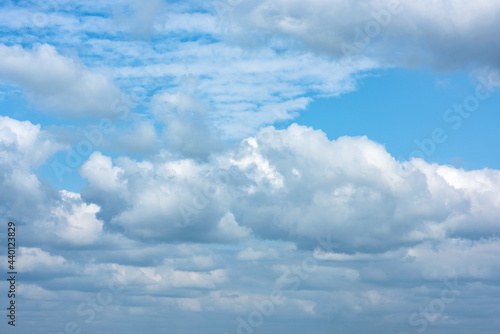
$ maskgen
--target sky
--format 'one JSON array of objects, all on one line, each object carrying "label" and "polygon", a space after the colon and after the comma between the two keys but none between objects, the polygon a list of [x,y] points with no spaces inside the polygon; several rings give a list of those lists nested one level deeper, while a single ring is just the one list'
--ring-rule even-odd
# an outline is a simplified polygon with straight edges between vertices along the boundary
[{"label": "sky", "polygon": [[8,323],[10,281],[0,280],[1,333],[176,333],[405,334],[496,334],[500,325],[500,138],[497,127],[500,122],[500,2],[485,0],[358,0],[241,0],[173,1],[162,0],[2,1],[0,5],[0,242],[0,268],[8,279],[7,222],[16,223],[16,327]]}]

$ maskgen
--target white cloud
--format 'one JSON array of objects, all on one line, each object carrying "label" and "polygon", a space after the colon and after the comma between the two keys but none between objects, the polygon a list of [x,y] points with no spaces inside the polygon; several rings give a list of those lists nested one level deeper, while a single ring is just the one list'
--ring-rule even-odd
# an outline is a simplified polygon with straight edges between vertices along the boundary
[{"label": "white cloud", "polygon": [[2,8],[0,15],[0,24],[6,28],[14,29],[27,28],[41,28],[49,26],[62,26],[77,25],[79,20],[73,17],[56,13],[45,13],[40,6],[37,10],[24,8],[8,7],[6,8]]},{"label": "white cloud", "polygon": [[9,148],[16,150],[16,154],[8,157],[10,161],[14,160],[24,165],[28,164],[29,166],[37,167],[45,161],[47,157],[53,154],[64,146],[54,141],[49,134],[41,130],[41,125],[35,125],[28,121],[18,121],[8,117],[0,116],[0,143],[4,149],[3,154],[7,154]]},{"label": "white cloud", "polygon": [[63,265],[67,263],[66,259],[61,256],[55,256],[39,248],[19,247],[18,271],[27,272],[43,270],[59,271]]},{"label": "white cloud", "polygon": [[20,284],[19,287],[19,291],[22,296],[27,299],[47,300],[52,299],[57,299],[57,293],[49,291],[35,284]]},{"label": "white cloud", "polygon": [[168,265],[162,265],[155,267],[134,267],[130,266],[114,265],[113,269],[117,271],[121,276],[126,278],[126,285],[139,284],[146,284],[146,290],[160,292],[177,288],[211,289],[215,289],[217,284],[224,282],[226,279],[226,274],[225,270],[217,269],[205,272],[185,271],[176,270]]},{"label": "white cloud", "polygon": [[[113,166],[110,159],[99,153],[94,153],[80,170],[82,176],[89,179],[88,187],[82,191],[82,197],[86,200],[100,204],[103,218],[112,224],[122,227],[132,235],[148,238],[158,238],[172,240],[221,238],[225,240],[240,236],[243,232],[236,227],[226,222],[230,228],[227,235],[217,235],[216,231],[220,231],[219,222],[223,215],[224,208],[215,200],[212,204],[210,198],[213,187],[204,176],[208,171],[208,166],[200,165],[191,160],[175,160],[171,155],[164,152],[159,156],[157,161],[148,161],[138,162],[128,158],[120,158],[116,160],[119,166]],[[140,229],[137,224],[139,220],[144,223]],[[102,179],[101,175],[114,175]],[[110,182],[117,186],[106,186]]]},{"label": "white cloud", "polygon": [[81,167],[80,172],[82,176],[89,180],[89,185],[115,192],[119,192],[123,190],[125,186],[125,182],[120,180],[124,172],[121,168],[112,166],[111,158],[104,156],[99,152],[93,152],[85,164]]},{"label": "white cloud", "polygon": [[[364,137],[344,137],[330,141],[323,132],[294,124],[285,130],[263,129],[255,137],[244,140],[232,150],[220,154],[208,163],[199,163],[192,160],[178,160],[173,156],[163,153],[151,160],[139,162],[126,158],[115,159],[116,166],[106,157],[95,153],[82,167],[81,174],[89,180],[88,187],[83,190],[83,199],[97,203],[109,216],[102,216],[112,223],[123,227],[132,235],[144,237],[164,236],[171,240],[221,241],[226,239],[237,240],[251,232],[261,238],[301,240],[304,246],[314,246],[318,238],[328,235],[339,245],[341,252],[377,252],[432,239],[439,240],[452,234],[470,232],[473,223],[481,222],[480,234],[488,236],[500,231],[495,217],[500,205],[495,195],[499,188],[497,172],[487,170],[470,172],[428,163],[418,159],[402,164],[389,155],[384,147]],[[468,177],[488,184],[490,188],[480,187],[475,183],[459,181]],[[109,175],[100,182],[95,181],[100,175]]]},{"label": "white cloud", "polygon": [[38,125],[34,125],[28,121],[21,122],[7,117],[0,117],[0,184],[2,189],[1,201],[5,204],[0,207],[0,213],[4,218],[27,224],[32,228],[41,239],[46,238],[56,241],[57,237],[73,244],[88,244],[97,239],[102,229],[102,222],[95,219],[95,215],[100,209],[94,204],[87,204],[82,202],[79,194],[64,191],[58,192],[47,184],[39,179],[34,170],[44,163],[47,158],[64,147]]},{"label": "white cloud", "polygon": [[51,200],[56,197],[48,187],[39,180],[33,170],[40,166],[50,156],[64,146],[59,143],[46,132],[42,130],[40,125],[35,125],[27,121],[22,122],[6,117],[0,116],[0,185],[2,190],[0,194],[0,200],[3,204],[0,208],[0,214],[11,219],[30,220],[47,212]]},{"label": "white cloud", "polygon": [[500,266],[496,261],[500,252],[500,241],[496,238],[473,241],[472,240],[448,239],[436,245],[428,243],[420,244],[408,250],[407,256],[415,260],[414,265],[418,267],[421,275],[427,279],[444,279],[450,277],[460,277],[464,279],[494,279],[500,276]]},{"label": "white cloud", "polygon": [[45,44],[37,45],[31,50],[25,49],[19,45],[9,46],[0,44],[0,79],[21,86],[31,101],[45,110],[69,116],[82,115],[113,115],[113,102],[119,98],[120,90],[114,86],[112,81],[104,75],[91,71],[77,59],[66,57],[59,54],[53,46]]},{"label": "white cloud", "polygon": [[227,241],[240,240],[249,237],[251,234],[251,229],[244,227],[240,226],[235,219],[234,215],[228,212],[220,219],[217,226],[218,230],[214,234],[222,235],[225,238],[227,238]]},{"label": "white cloud", "polygon": [[[183,83],[189,74],[199,80],[196,96],[206,109],[203,117],[180,114],[168,118],[163,137],[171,148],[192,157],[207,156],[206,150],[221,148],[217,138],[241,139],[252,134],[262,125],[291,120],[312,101],[313,96],[335,96],[355,89],[357,74],[378,67],[377,63],[368,59],[331,60],[308,51],[286,50],[285,46],[275,49],[267,47],[250,51],[244,46],[238,46],[223,37],[216,26],[217,16],[206,12],[210,4],[169,4],[165,14],[160,0],[139,6],[129,1],[119,1],[110,6],[112,14],[107,7],[97,3],[64,4],[65,20],[57,16],[46,25],[59,35],[57,39],[44,35],[42,40],[50,44],[34,46],[32,50],[5,46],[4,54],[11,55],[18,49],[25,55],[23,59],[8,62],[0,72],[4,78],[21,86],[36,104],[43,103],[48,111],[70,114],[110,114],[119,91],[103,73],[112,74],[117,84],[125,91],[134,87],[145,87],[156,95],[152,100],[151,112],[157,116],[167,97],[178,97],[187,90]],[[143,40],[128,40],[116,36],[129,31],[145,36],[152,33],[158,38],[154,48]],[[83,66],[79,60],[60,55],[55,50],[67,49],[69,45],[77,45],[79,57],[90,67]],[[172,35],[172,31],[193,35],[193,41],[183,42]],[[101,13],[101,17],[92,15],[77,16],[79,10]],[[8,45],[22,43],[18,40],[3,40]],[[37,76],[26,77],[25,68]],[[88,39],[88,34],[107,34]],[[200,33],[209,36],[207,41],[199,37]],[[46,68],[56,66],[48,73]],[[49,74],[50,81],[44,79]]]},{"label": "white cloud", "polygon": [[113,4],[113,16],[118,25],[124,26],[126,30],[129,30],[135,37],[146,38],[150,36],[153,30],[154,25],[158,23],[159,15],[163,13],[166,6],[166,2],[162,0],[151,0],[144,3],[138,3],[135,1],[127,0],[125,1],[121,1]]},{"label": "white cloud", "polygon": [[184,32],[195,33],[217,34],[219,31],[217,24],[216,18],[212,15],[205,13],[169,13],[162,17],[163,22],[157,24],[156,26],[157,32],[162,33]]},{"label": "white cloud", "polygon": [[97,205],[82,203],[79,194],[69,192],[65,191],[61,191],[61,203],[57,206],[53,208],[50,220],[56,222],[53,228],[55,234],[63,240],[78,245],[90,244],[98,240],[102,233],[103,222],[97,219],[96,216],[100,209]]}]

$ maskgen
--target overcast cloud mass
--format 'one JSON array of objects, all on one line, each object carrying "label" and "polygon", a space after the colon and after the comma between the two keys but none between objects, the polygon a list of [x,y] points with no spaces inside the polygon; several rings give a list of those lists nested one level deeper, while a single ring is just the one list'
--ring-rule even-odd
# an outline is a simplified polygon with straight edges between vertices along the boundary
[{"label": "overcast cloud mass", "polygon": [[[332,0],[98,1],[2,1],[0,13],[0,237],[6,242],[8,221],[16,222],[17,308],[15,328],[7,323],[9,281],[0,280],[1,328],[5,333],[169,333],[414,334],[497,333],[500,326],[500,175],[498,123],[500,79],[500,1],[425,0]],[[363,109],[377,120],[356,119],[352,130],[338,126]],[[7,243],[0,242],[0,270],[8,272]],[[395,87],[405,87],[411,81],[420,88],[396,96]],[[430,78],[437,97],[426,96],[426,78]],[[389,137],[384,141],[365,132],[362,125]],[[447,160],[446,150],[459,152]],[[403,151],[398,145],[406,140],[410,143]],[[371,103],[374,96],[385,104]]]}]

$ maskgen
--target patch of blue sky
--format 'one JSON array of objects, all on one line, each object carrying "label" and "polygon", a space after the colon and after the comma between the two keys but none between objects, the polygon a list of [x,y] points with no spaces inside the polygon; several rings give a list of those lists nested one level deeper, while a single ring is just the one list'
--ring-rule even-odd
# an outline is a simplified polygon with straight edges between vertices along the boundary
[{"label": "patch of blue sky", "polygon": [[[69,167],[66,162],[66,158],[68,155],[68,151],[62,150],[47,159],[46,163],[38,168],[37,173],[40,179],[45,181],[58,189],[64,189],[72,192],[79,193],[85,186],[87,182],[78,173],[78,169],[81,165]],[[68,168],[62,173],[57,172],[54,166],[56,164],[61,164]],[[89,158],[86,155],[84,159]]]},{"label": "patch of blue sky", "polygon": [[[458,121],[445,120],[445,112],[456,104],[462,104],[467,97],[475,94],[476,83],[472,82],[469,74],[459,71],[452,73],[436,73],[429,70],[389,69],[374,74],[363,79],[356,90],[338,97],[317,99],[295,121],[300,124],[323,130],[331,140],[343,135],[360,136],[365,135],[370,139],[385,145],[388,152],[401,161],[409,160],[415,150],[423,151],[417,143],[428,143],[424,155],[425,161],[453,165],[463,168],[472,169],[488,167],[493,168],[500,168],[500,151],[498,140],[494,134],[500,121],[498,109],[500,105],[500,92],[496,91],[480,103],[479,107],[458,125]],[[432,140],[432,131],[437,128],[442,130],[447,138],[441,143],[434,143],[435,149],[427,140]],[[488,150],[478,149],[488,147]]]},{"label": "patch of blue sky", "polygon": [[61,124],[61,120],[59,117],[48,115],[41,113],[33,107],[33,105],[27,101],[24,93],[18,88],[11,86],[4,86],[0,88],[1,95],[0,102],[0,115],[9,117],[18,120],[23,121],[27,120],[34,124],[41,124],[42,126],[58,124]]}]

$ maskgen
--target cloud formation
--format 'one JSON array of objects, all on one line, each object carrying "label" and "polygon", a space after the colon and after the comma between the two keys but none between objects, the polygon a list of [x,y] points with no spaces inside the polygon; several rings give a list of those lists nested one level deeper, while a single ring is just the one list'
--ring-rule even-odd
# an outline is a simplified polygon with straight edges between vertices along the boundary
[{"label": "cloud formation", "polygon": [[500,231],[494,214],[500,209],[500,204],[493,195],[500,187],[498,170],[470,171],[429,164],[420,159],[414,159],[408,162],[399,162],[387,153],[384,147],[364,137],[342,137],[331,142],[323,132],[295,124],[284,130],[276,130],[272,127],[264,128],[255,136],[242,141],[235,149],[220,154],[208,163],[200,163],[190,159],[178,160],[165,153],[150,161],[135,161],[124,157],[112,160],[99,153],[94,153],[81,169],[81,175],[90,181],[82,193],[85,199],[99,205],[108,221],[123,228],[133,237],[165,238],[175,240],[218,242],[223,233],[220,221],[231,219],[236,229],[250,228],[256,236],[263,239],[292,240],[307,247],[315,246],[320,236],[329,235],[342,252],[381,252],[429,240],[438,240],[453,235],[470,237],[480,229],[469,229],[474,224],[480,224],[481,235],[494,235]]},{"label": "cloud formation", "polygon": [[[9,169],[24,173],[23,179],[32,180],[27,198],[25,184],[19,182],[1,185],[11,193],[33,201],[3,207],[3,218],[15,217],[17,222],[25,225],[19,260],[26,278],[20,290],[26,301],[25,312],[33,312],[48,300],[60,302],[62,317],[85,324],[86,314],[78,310],[81,303],[106,289],[109,282],[121,282],[125,290],[116,295],[106,312],[115,319],[132,326],[127,316],[159,312],[178,316],[196,313],[200,323],[208,323],[215,313],[225,316],[217,325],[220,330],[229,332],[237,330],[234,320],[253,313],[270,300],[274,288],[283,292],[283,303],[274,304],[273,316],[265,319],[268,324],[277,325],[281,317],[297,317],[296,333],[312,322],[338,318],[333,327],[348,330],[362,318],[367,324],[374,324],[373,319],[386,314],[395,314],[386,325],[412,329],[407,317],[417,311],[414,319],[427,319],[417,309],[440,295],[438,280],[460,279],[460,297],[456,308],[447,309],[445,317],[437,312],[433,321],[449,325],[458,320],[473,326],[475,320],[461,303],[485,303],[480,297],[487,291],[496,301],[499,290],[495,283],[500,273],[496,259],[499,248],[498,200],[499,172],[493,169],[467,171],[417,160],[398,162],[379,144],[364,137],[343,137],[330,141],[322,131],[294,124],[283,130],[267,127],[228,150],[214,155],[207,161],[182,159],[165,151],[141,161],[126,157],[113,158],[94,152],[78,171],[88,182],[80,194],[55,190],[42,185],[31,169],[62,147],[39,126],[2,117],[1,121],[3,150],[2,175],[9,175]],[[108,330],[106,326],[92,322],[87,326],[97,333]],[[58,321],[44,327],[50,331],[59,330]],[[41,206],[36,216],[29,215],[35,204]],[[190,327],[196,334],[200,327]]]},{"label": "cloud formation", "polygon": [[[344,94],[361,89],[367,75],[377,86],[380,69],[426,67],[432,80],[443,79],[434,70],[474,69],[470,76],[493,78],[491,68],[498,67],[498,4],[491,1],[320,1],[273,0],[153,1],[139,5],[134,1],[58,1],[3,2],[0,14],[0,102],[5,108],[0,120],[0,220],[17,222],[18,230],[19,297],[22,307],[20,332],[60,333],[70,326],[92,333],[273,333],[418,333],[425,330],[453,334],[473,328],[478,334],[496,334],[500,325],[499,202],[500,170],[491,168],[467,170],[417,159],[398,161],[384,145],[364,136],[341,136],[324,130],[293,124],[294,119],[310,112],[332,113],[321,120],[340,121],[351,111],[343,109]],[[360,101],[354,106],[380,113],[379,131],[399,132],[384,116],[405,113]],[[56,184],[51,162],[66,163],[70,153],[78,159]],[[468,88],[449,76],[438,92]],[[494,85],[482,86],[491,94],[480,103],[483,110],[496,103]],[[7,256],[0,254],[0,269],[7,271]],[[9,282],[0,280],[0,291],[7,291]],[[319,99],[339,102],[325,107]],[[382,79],[381,89],[394,87]],[[6,241],[6,229],[0,229],[0,237]],[[476,149],[482,153],[492,154],[482,146]],[[461,74],[458,81],[471,79]]]},{"label": "cloud formation", "polygon": [[60,55],[53,46],[46,44],[37,45],[31,50],[27,50],[19,45],[9,46],[0,44],[0,76],[9,83],[20,86],[26,93],[30,101],[37,105],[45,111],[56,112],[61,115],[70,116],[96,115],[104,116],[113,114],[113,103],[120,97],[120,90],[114,86],[112,81],[102,74],[96,73],[89,69],[78,59],[74,59]]}]

